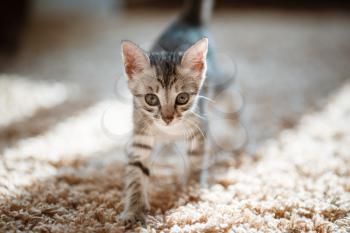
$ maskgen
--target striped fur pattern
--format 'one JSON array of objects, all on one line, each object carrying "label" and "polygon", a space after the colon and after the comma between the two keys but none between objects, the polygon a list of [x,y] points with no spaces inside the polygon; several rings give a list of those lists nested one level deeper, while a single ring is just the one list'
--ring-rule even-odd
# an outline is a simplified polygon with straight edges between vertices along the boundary
[{"label": "striped fur pattern", "polygon": [[125,74],[128,79],[128,86],[133,95],[134,109],[133,114],[134,132],[130,149],[128,153],[128,164],[126,174],[126,184],[125,209],[122,217],[126,222],[145,221],[144,213],[149,207],[147,196],[147,183],[151,172],[149,166],[149,158],[152,152],[156,140],[167,140],[186,139],[188,143],[188,154],[192,157],[197,159],[197,165],[205,151],[205,136],[202,121],[194,111],[206,72],[206,56],[208,48],[208,38],[202,38],[184,52],[152,52],[148,54],[132,42],[126,40],[122,44],[123,58],[125,69]]}]

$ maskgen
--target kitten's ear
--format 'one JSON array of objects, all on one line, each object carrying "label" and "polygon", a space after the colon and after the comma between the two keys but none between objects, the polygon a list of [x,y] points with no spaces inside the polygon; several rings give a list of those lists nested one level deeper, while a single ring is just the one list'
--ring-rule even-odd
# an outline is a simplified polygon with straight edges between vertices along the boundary
[{"label": "kitten's ear", "polygon": [[206,57],[208,49],[208,39],[206,38],[202,38],[189,48],[184,54],[182,59],[181,64],[184,67],[192,70],[196,72],[202,73],[205,71],[206,65]]},{"label": "kitten's ear", "polygon": [[124,65],[125,72],[129,79],[132,79],[133,75],[142,72],[142,71],[150,66],[149,58],[148,57],[142,49],[132,42],[130,41],[123,41],[121,45],[122,54]]}]

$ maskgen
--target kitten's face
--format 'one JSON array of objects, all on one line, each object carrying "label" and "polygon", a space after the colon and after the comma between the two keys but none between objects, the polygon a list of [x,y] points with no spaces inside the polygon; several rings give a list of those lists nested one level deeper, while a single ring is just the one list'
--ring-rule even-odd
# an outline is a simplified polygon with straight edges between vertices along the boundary
[{"label": "kitten's face", "polygon": [[147,116],[154,121],[155,124],[162,126],[170,126],[180,122],[185,114],[189,112],[194,106],[200,89],[205,76],[206,66],[205,62],[208,44],[207,38],[203,38],[196,43],[183,54],[173,53],[152,54],[146,55],[141,49],[131,42],[123,42],[122,47],[125,70],[125,73],[128,78],[128,85],[130,90],[134,96],[134,104],[136,109],[143,112]]}]

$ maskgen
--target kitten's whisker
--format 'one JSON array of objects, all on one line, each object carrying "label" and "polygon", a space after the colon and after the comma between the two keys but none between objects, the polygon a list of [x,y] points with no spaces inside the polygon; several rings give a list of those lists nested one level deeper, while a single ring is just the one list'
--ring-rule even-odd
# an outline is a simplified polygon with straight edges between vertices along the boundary
[{"label": "kitten's whisker", "polygon": [[215,101],[208,97],[200,95],[197,96],[198,98],[202,98],[209,101],[213,103],[215,103]]},{"label": "kitten's whisker", "polygon": [[[191,138],[194,134],[194,132],[192,132],[191,128],[187,128],[189,129],[187,131],[186,128],[184,128],[185,132],[186,141],[187,140],[189,140],[188,138]],[[190,140],[191,142],[189,143],[191,143],[190,146],[191,150],[193,147],[193,142],[194,144],[193,140]]]},{"label": "kitten's whisker", "polygon": [[146,133],[146,130],[147,132],[150,126],[151,125],[146,122],[145,123],[145,124],[145,125],[142,129],[142,133]]},{"label": "kitten's whisker", "polygon": [[191,119],[187,119],[189,123],[190,123],[195,127],[196,127],[201,134],[202,134],[203,138],[206,138],[205,134],[203,132],[200,128],[195,122],[190,120]]},{"label": "kitten's whisker", "polygon": [[198,117],[202,119],[207,120],[206,117],[202,116],[199,114],[191,110],[189,111],[191,112],[197,116]]},{"label": "kitten's whisker", "polygon": [[187,162],[184,155],[183,155],[175,143],[174,145],[175,149],[178,153],[182,159],[185,173],[187,177],[188,166]]},{"label": "kitten's whisker", "polygon": [[[200,109],[198,105],[199,104],[197,104],[193,106],[193,109],[196,110],[200,111]],[[207,114],[204,114],[200,116],[207,117]],[[199,114],[198,112],[197,114]]]},{"label": "kitten's whisker", "polygon": [[[191,133],[191,137],[194,138],[195,134],[195,130],[190,127],[189,129]],[[192,139],[191,142],[191,150],[193,150],[195,146],[194,147],[195,140]]]},{"label": "kitten's whisker", "polygon": [[197,128],[204,138],[206,138],[205,134],[203,132],[198,125],[194,124],[195,127]]},{"label": "kitten's whisker", "polygon": [[151,159],[151,163],[150,166],[153,167],[156,160],[158,159],[159,155],[160,155],[165,151],[165,147],[162,145],[163,146],[160,150],[160,151],[157,152],[159,153],[156,153],[152,160]]}]

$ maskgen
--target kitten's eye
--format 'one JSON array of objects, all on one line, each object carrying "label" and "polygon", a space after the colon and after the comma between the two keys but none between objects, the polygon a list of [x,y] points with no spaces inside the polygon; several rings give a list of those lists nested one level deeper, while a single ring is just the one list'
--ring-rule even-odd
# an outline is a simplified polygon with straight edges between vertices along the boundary
[{"label": "kitten's eye", "polygon": [[176,104],[178,105],[182,105],[186,104],[189,100],[189,94],[184,92],[179,94],[178,95],[176,98]]},{"label": "kitten's eye", "polygon": [[145,100],[147,104],[151,106],[155,106],[159,105],[159,101],[158,97],[154,94],[146,94],[145,96]]}]

